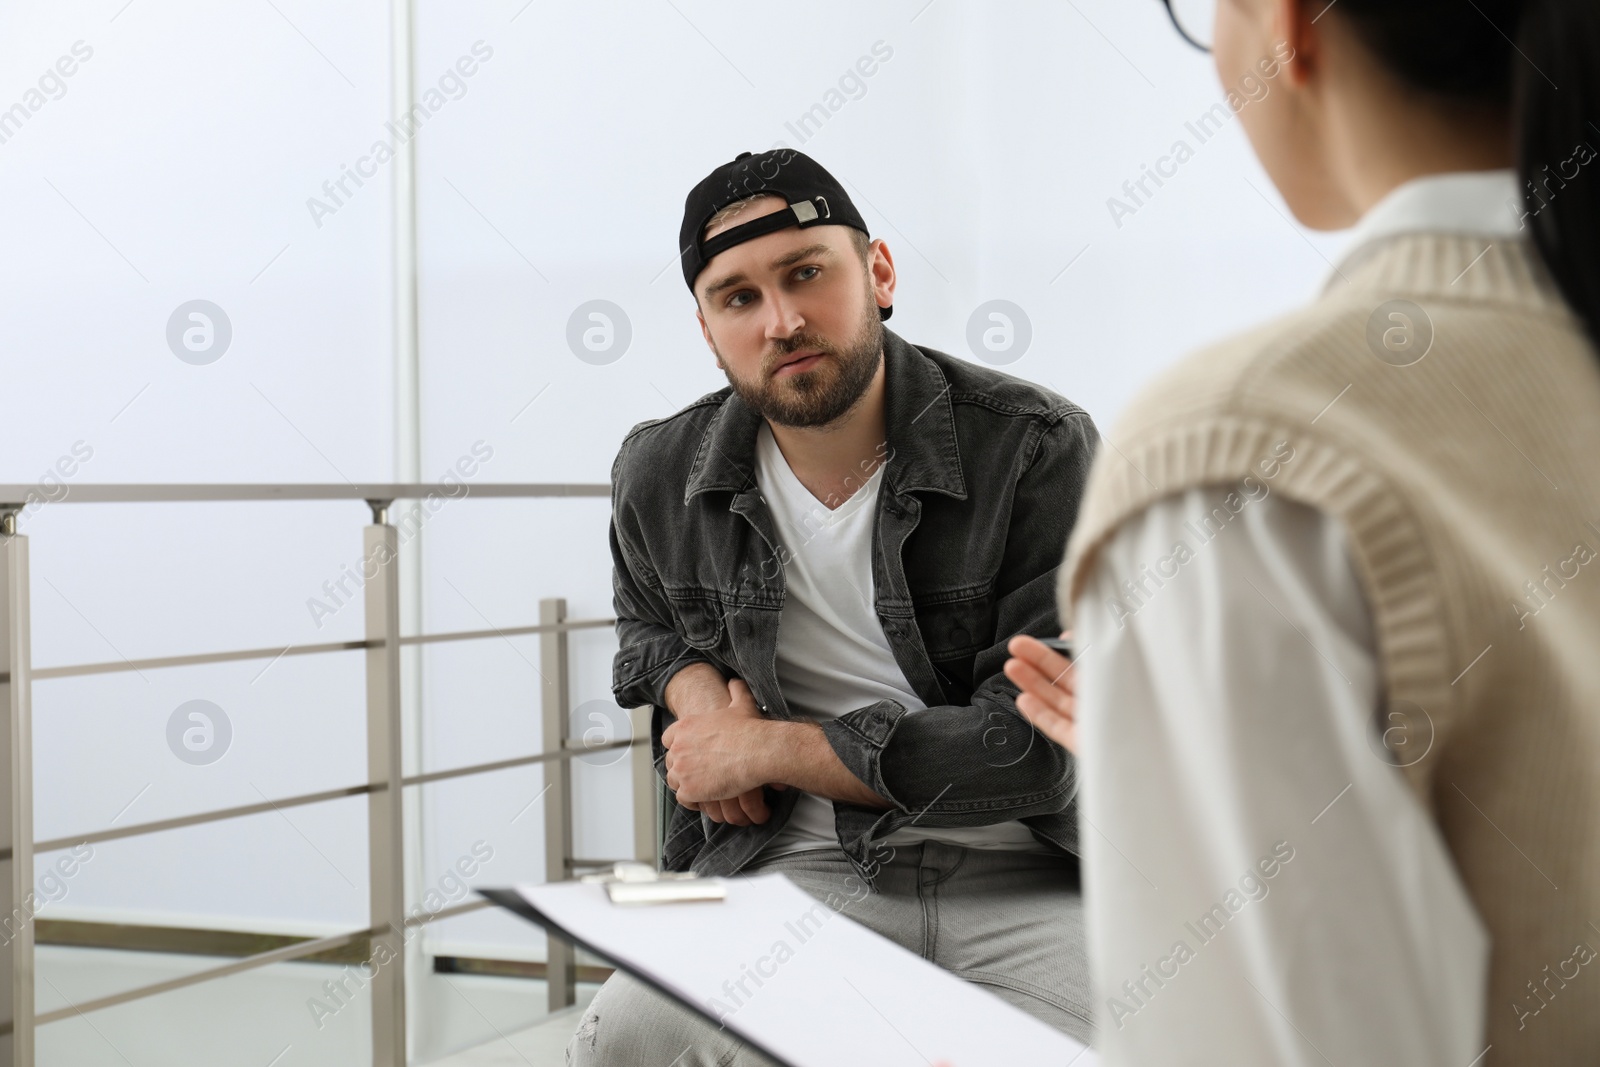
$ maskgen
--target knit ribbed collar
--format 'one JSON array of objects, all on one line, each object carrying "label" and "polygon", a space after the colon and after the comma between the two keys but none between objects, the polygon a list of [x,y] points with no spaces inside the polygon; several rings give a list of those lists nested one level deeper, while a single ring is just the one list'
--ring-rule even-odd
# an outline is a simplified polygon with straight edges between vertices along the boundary
[{"label": "knit ribbed collar", "polygon": [[1372,251],[1372,246],[1398,235],[1410,233],[1437,233],[1502,238],[1523,236],[1523,202],[1515,171],[1508,169],[1499,170],[1432,174],[1402,183],[1373,205],[1356,225],[1327,285],[1347,276],[1351,265]]}]

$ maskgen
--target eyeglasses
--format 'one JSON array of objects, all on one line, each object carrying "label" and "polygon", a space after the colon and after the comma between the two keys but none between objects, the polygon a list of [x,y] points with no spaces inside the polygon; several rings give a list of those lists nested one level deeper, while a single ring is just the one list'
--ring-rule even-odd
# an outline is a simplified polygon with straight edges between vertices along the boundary
[{"label": "eyeglasses", "polygon": [[1200,50],[1210,52],[1212,47],[1217,0],[1163,0],[1172,22],[1184,39]]}]

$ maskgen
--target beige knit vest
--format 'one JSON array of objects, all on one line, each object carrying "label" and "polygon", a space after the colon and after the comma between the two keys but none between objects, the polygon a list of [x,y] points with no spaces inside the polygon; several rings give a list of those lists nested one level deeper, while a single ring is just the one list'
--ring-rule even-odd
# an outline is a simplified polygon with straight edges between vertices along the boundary
[{"label": "beige knit vest", "polygon": [[1387,708],[1410,713],[1410,763],[1402,771],[1437,825],[1492,940],[1485,1065],[1600,1064],[1600,362],[1527,241],[1410,233],[1377,241],[1356,253],[1312,306],[1192,357],[1161,377],[1132,403],[1098,456],[1059,578],[1058,599],[1064,621],[1100,546],[1120,524],[1156,500],[1195,486],[1236,484],[1249,476],[1342,522],[1374,622]]}]

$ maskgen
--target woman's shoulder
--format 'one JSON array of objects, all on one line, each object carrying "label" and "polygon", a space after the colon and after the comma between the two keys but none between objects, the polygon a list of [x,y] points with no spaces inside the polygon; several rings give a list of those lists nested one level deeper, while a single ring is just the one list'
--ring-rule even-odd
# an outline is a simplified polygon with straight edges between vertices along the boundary
[{"label": "woman's shoulder", "polygon": [[[1329,402],[1362,359],[1378,362],[1365,345],[1359,310],[1347,300],[1322,299],[1202,347],[1184,356],[1142,386],[1115,422],[1114,434],[1118,439],[1138,437],[1186,418],[1204,418],[1275,412],[1285,415],[1320,398],[1322,404]],[[1322,395],[1342,373],[1346,376],[1327,396]],[[1318,407],[1310,407],[1308,417],[1316,415]]]}]

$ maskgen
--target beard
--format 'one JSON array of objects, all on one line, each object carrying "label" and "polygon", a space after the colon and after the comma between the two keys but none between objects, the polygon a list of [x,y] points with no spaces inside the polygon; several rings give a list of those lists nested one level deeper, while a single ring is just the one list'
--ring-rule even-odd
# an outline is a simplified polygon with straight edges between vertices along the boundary
[{"label": "beard", "polygon": [[[738,379],[723,360],[723,368],[731,387],[745,404],[772,423],[795,428],[809,428],[830,425],[848,412],[865,394],[877,370],[882,354],[884,329],[874,300],[870,300],[855,336],[842,347],[816,334],[802,332],[774,343],[755,382]],[[775,378],[771,375],[785,358],[800,350],[818,351],[824,356],[809,370]]]}]

